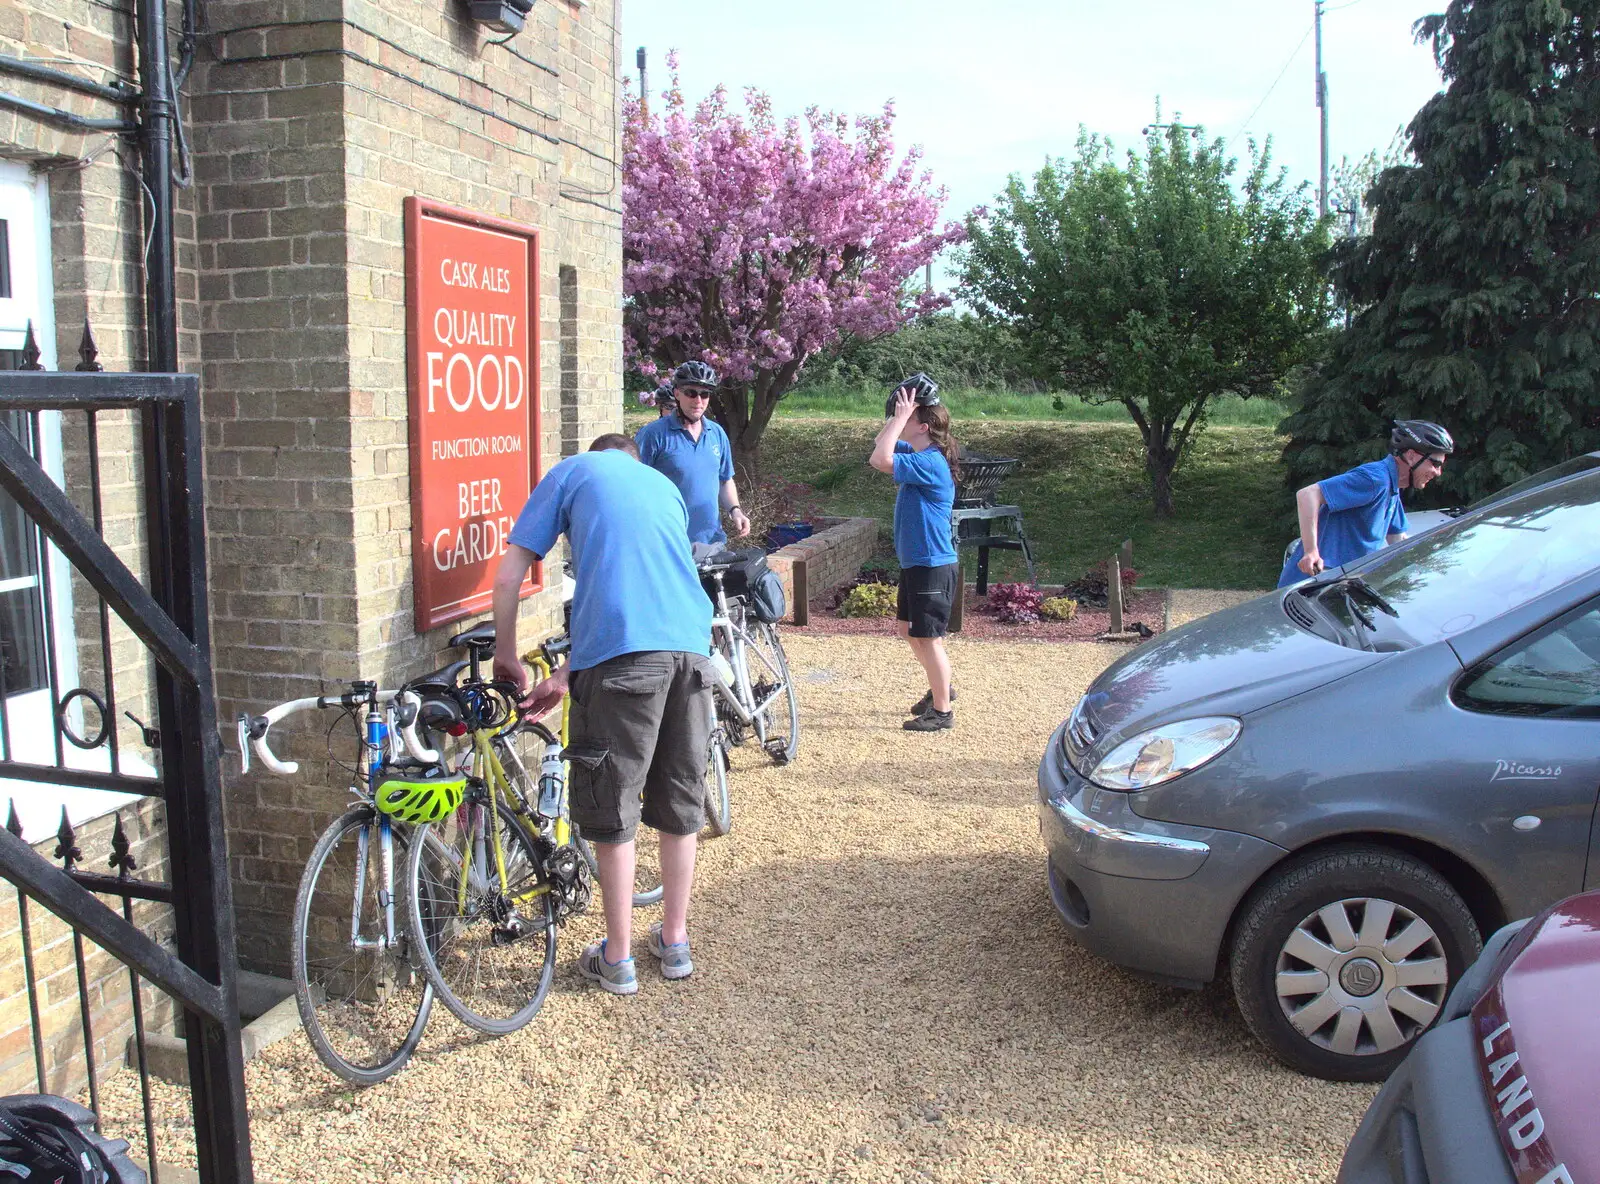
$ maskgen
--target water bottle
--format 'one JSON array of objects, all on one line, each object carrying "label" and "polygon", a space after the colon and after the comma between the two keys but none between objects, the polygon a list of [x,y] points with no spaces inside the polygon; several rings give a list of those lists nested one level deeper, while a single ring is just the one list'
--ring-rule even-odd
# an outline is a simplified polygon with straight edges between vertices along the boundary
[{"label": "water bottle", "polygon": [[715,674],[723,686],[731,689],[735,683],[735,675],[733,667],[726,657],[719,651],[714,649],[711,653],[709,660]]},{"label": "water bottle", "polygon": [[556,818],[561,811],[564,783],[562,760],[562,750],[560,745],[546,745],[540,768],[537,812],[547,818]]}]

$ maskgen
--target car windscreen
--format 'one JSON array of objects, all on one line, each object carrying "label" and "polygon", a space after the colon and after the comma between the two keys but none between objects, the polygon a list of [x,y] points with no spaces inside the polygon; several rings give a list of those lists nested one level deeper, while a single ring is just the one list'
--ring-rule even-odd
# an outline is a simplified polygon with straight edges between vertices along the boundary
[{"label": "car windscreen", "polygon": [[1600,467],[1600,453],[1590,453],[1580,455],[1531,475],[1471,504],[1463,513],[1470,513],[1483,507],[1513,498],[1539,486]]},{"label": "car windscreen", "polygon": [[[1377,597],[1359,589],[1355,600],[1332,587],[1318,593],[1328,579],[1305,586],[1325,612],[1349,627],[1348,636],[1364,648],[1395,649],[1446,639],[1594,569],[1600,558],[1593,541],[1600,532],[1600,476],[1599,472],[1552,486],[1547,485],[1445,525],[1397,551],[1380,552],[1376,557],[1343,569]],[[1375,610],[1379,598],[1387,609]]]}]

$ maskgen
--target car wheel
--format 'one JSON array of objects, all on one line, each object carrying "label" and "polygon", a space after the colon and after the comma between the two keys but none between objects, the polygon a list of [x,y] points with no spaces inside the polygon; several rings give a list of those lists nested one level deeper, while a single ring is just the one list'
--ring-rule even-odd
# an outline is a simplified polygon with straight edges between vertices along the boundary
[{"label": "car wheel", "polygon": [[1236,1000],[1247,1026],[1280,1060],[1302,1072],[1329,1080],[1370,1081],[1385,1079],[1439,1014],[1451,987],[1482,947],[1473,916],[1450,883],[1428,864],[1378,845],[1332,848],[1293,862],[1256,889],[1243,908],[1230,949],[1230,972]]}]

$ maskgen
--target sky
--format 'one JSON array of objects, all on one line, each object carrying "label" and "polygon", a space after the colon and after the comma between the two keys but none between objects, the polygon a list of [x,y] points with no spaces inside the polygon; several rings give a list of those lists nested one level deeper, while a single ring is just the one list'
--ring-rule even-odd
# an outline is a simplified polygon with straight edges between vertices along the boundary
[{"label": "sky", "polygon": [[[949,194],[944,216],[956,219],[998,194],[1010,173],[1032,174],[1048,156],[1071,156],[1080,125],[1109,137],[1121,148],[1135,146],[1159,99],[1165,119],[1202,124],[1244,158],[1246,137],[1272,138],[1273,155],[1294,180],[1316,184],[1319,165],[1319,115],[1314,103],[1313,0],[1008,0],[741,0],[622,0],[623,73],[637,92],[636,47],[647,46],[649,89],[657,95],[667,86],[666,53],[677,49],[684,90],[692,103],[721,82],[736,94],[751,85],[768,91],[778,115],[797,114],[814,105],[848,114],[877,112],[888,98],[896,102],[896,146],[922,145],[926,165]],[[1328,76],[1331,161],[1386,149],[1396,133],[1441,86],[1429,47],[1412,43],[1411,23],[1443,7],[1445,0],[1329,0],[1324,17],[1324,69]],[[936,287],[949,280],[936,268]]]}]

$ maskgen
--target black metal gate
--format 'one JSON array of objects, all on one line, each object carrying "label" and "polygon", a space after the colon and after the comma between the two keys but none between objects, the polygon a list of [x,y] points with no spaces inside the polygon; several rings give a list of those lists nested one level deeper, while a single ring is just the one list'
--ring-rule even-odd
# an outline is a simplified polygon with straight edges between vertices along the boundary
[{"label": "black metal gate", "polygon": [[[249,1182],[252,1171],[236,991],[235,931],[221,801],[221,745],[216,716],[209,637],[198,380],[188,375],[0,372],[0,510],[24,536],[12,548],[19,564],[31,555],[46,607],[29,639],[11,627],[14,661],[0,661],[0,781],[118,791],[162,799],[167,832],[165,881],[139,879],[119,817],[105,872],[84,867],[64,806],[56,866],[23,840],[12,810],[12,826],[0,833],[0,872],[16,889],[39,1092],[47,1093],[45,1042],[30,934],[29,897],[71,926],[91,1108],[101,1109],[95,1061],[93,998],[85,972],[84,938],[122,962],[129,975],[147,1157],[156,1168],[140,978],[171,997],[183,1015],[198,1173],[205,1182]],[[144,580],[137,577],[103,533],[102,426],[110,416],[130,441],[128,462],[141,468]],[[152,661],[147,695],[155,718],[137,721],[150,752],[133,762],[119,747],[111,614],[125,624]],[[91,672],[98,646],[100,675],[64,687],[49,657],[65,643],[50,607],[53,564],[70,563],[75,587],[92,589],[99,612],[75,609],[76,644]],[[47,727],[29,738],[9,735],[5,672],[19,670],[27,648],[47,660],[27,669],[50,708]],[[47,431],[70,432],[84,459],[81,483],[53,480],[42,461]],[[133,924],[133,901],[170,904],[175,955]],[[11,582],[27,590],[26,574]]]}]

